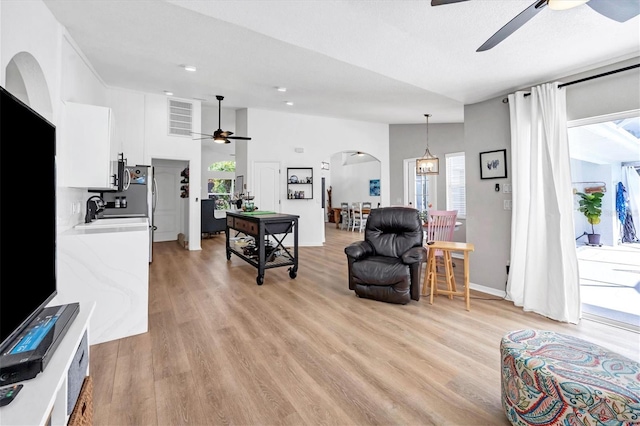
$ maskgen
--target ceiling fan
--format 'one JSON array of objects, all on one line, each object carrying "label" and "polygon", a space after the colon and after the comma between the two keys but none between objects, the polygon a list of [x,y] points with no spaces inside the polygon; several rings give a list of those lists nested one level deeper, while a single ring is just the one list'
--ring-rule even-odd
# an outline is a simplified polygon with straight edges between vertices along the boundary
[{"label": "ceiling fan", "polygon": [[[559,10],[568,9],[585,3],[598,13],[610,19],[620,22],[624,22],[640,14],[640,2],[637,0],[537,0],[505,25],[492,36],[481,46],[475,51],[479,52],[488,50],[494,47],[505,39],[547,6],[553,10]],[[437,6],[451,4],[469,0],[431,0],[431,6]]]},{"label": "ceiling fan", "polygon": [[218,116],[219,120],[219,125],[217,130],[212,134],[205,134],[194,132],[190,133],[195,134],[203,135],[204,137],[194,139],[194,140],[213,139],[214,143],[227,144],[231,143],[229,139],[240,140],[251,140],[251,137],[233,136],[233,132],[227,131],[223,131],[221,128],[221,102],[224,98],[223,96],[217,95],[216,98],[218,101],[219,106],[218,108],[219,112]]}]

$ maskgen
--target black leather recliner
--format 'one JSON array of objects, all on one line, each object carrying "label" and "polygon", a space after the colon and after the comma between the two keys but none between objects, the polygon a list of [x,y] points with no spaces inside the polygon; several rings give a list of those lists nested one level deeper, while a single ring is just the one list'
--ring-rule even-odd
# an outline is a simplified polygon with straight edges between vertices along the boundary
[{"label": "black leather recliner", "polygon": [[344,248],[348,261],[349,286],[359,297],[368,298],[391,303],[405,304],[412,300],[420,300],[420,280],[422,263],[426,261],[427,252],[423,245],[423,229],[418,210],[404,207],[373,208],[366,222],[364,241],[355,242]]}]

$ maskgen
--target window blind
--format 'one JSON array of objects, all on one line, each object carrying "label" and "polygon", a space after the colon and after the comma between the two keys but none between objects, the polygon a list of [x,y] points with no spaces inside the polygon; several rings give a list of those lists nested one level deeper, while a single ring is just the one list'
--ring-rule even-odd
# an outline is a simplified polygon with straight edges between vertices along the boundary
[{"label": "window blind", "polygon": [[466,218],[466,199],[465,176],[465,156],[464,152],[446,154],[446,200],[447,210],[457,210],[459,218]]}]

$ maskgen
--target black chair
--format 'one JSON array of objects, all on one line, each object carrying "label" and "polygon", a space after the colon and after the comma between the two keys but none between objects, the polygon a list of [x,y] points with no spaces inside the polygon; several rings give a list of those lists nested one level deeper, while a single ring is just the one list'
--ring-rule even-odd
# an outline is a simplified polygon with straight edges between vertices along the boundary
[{"label": "black chair", "polygon": [[364,241],[355,242],[344,248],[348,261],[349,287],[360,297],[373,299],[391,303],[406,304],[412,299],[418,301],[420,297],[421,264],[426,261],[427,252],[423,245],[423,229],[418,210],[404,207],[386,207],[371,210],[366,223]]},{"label": "black chair", "polygon": [[201,233],[209,236],[214,233],[224,232],[226,228],[226,218],[216,218],[214,215],[216,198],[211,198],[209,199],[201,199]]}]

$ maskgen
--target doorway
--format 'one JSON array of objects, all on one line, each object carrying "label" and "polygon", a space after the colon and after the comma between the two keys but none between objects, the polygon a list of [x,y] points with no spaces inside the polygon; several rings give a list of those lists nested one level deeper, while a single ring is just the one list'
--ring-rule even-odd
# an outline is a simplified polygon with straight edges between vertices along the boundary
[{"label": "doorway", "polygon": [[381,182],[381,163],[379,159],[363,151],[350,151],[337,152],[331,155],[323,174],[326,188],[331,190],[331,195],[325,206],[325,221],[335,223],[335,228],[340,228],[341,217],[339,212],[341,203],[348,203],[349,207],[354,202],[371,202],[373,209],[381,204],[381,193],[383,186]]},{"label": "doorway", "polygon": [[[627,174],[629,162],[640,162],[640,110],[570,122],[568,131],[571,161],[571,175],[574,194],[574,221],[580,281],[580,293],[583,317],[640,332],[640,317],[637,311],[640,299],[640,241],[630,241],[621,218],[621,206],[629,205],[629,199],[620,198],[620,188],[628,187],[628,180],[637,180],[639,176]],[[601,215],[594,221],[578,210],[580,193],[589,194],[600,193],[602,198]],[[640,230],[640,219],[637,208],[626,211],[635,223],[635,229]],[[595,233],[600,235],[599,243],[588,242],[587,235]]]},{"label": "doorway", "polygon": [[420,211],[429,210],[438,210],[437,203],[437,175],[424,175],[418,176],[416,173],[416,165],[417,159],[405,159],[403,162],[404,186],[404,205],[409,205],[413,206]]},{"label": "doorway", "polygon": [[[189,162],[180,160],[174,160],[152,159],[152,164],[154,171],[154,177],[156,184],[155,208],[153,213],[152,222],[154,227],[153,238],[153,242],[176,241],[179,233],[188,234],[188,197],[181,198],[182,191],[181,188],[186,184],[180,182],[186,179],[180,174],[188,167]],[[192,194],[196,196],[199,194]]]}]

